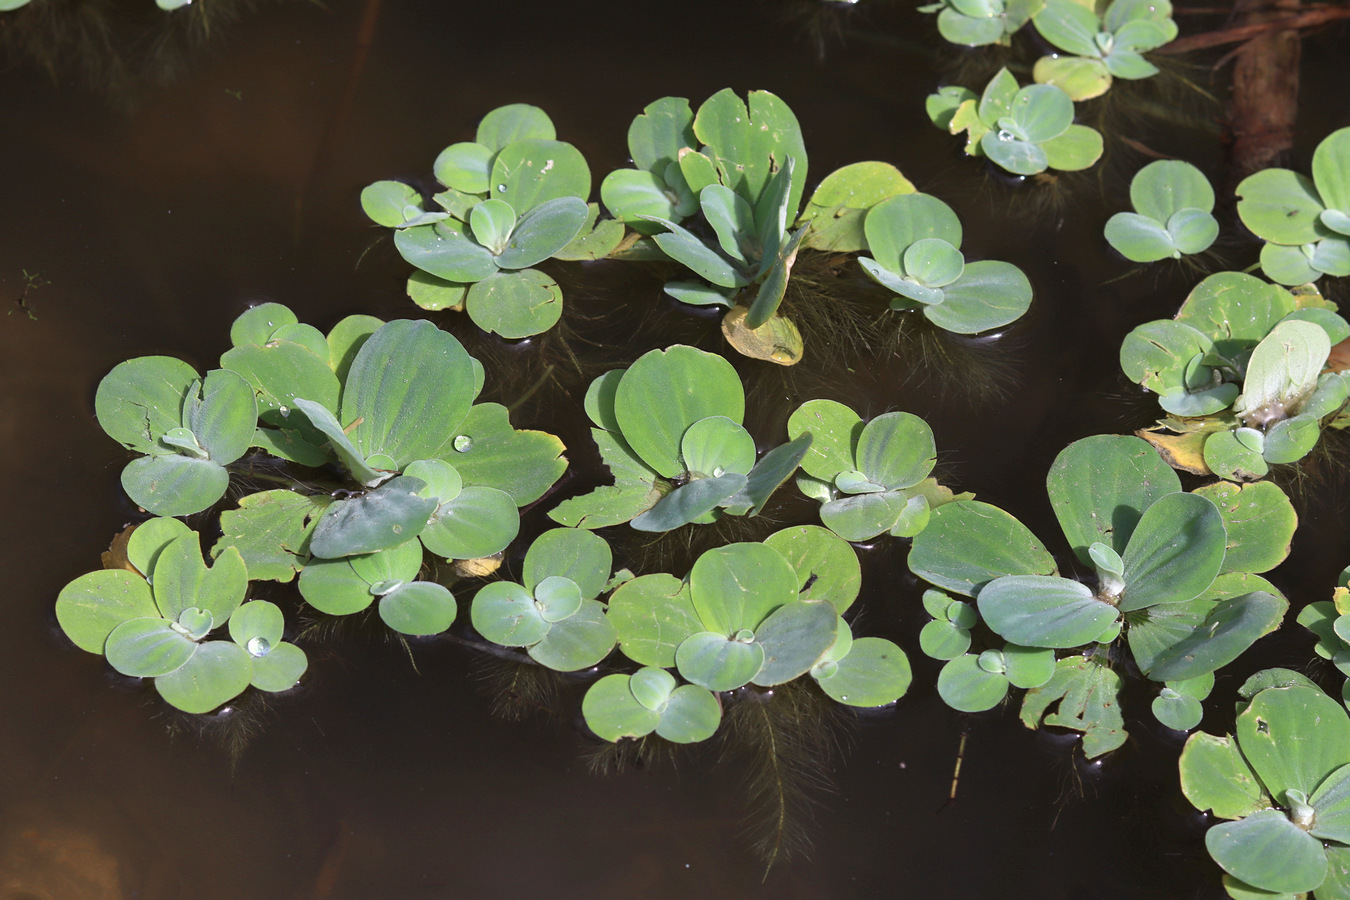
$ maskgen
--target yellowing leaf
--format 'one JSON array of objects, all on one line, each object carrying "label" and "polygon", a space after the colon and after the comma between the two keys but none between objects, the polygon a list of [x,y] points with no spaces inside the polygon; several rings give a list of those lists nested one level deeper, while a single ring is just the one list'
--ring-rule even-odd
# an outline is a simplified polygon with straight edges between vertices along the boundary
[{"label": "yellowing leaf", "polygon": [[749,329],[743,324],[749,308],[738,306],[728,312],[722,319],[722,331],[728,342],[742,355],[786,366],[794,365],[802,359],[804,345],[800,332],[791,321],[776,314],[757,329]]},{"label": "yellowing leaf", "polygon": [[1136,433],[1151,444],[1168,464],[1178,469],[1200,475],[1208,475],[1213,474],[1203,459],[1203,445],[1208,436],[1205,432],[1196,431],[1179,435],[1158,431],[1141,430]]}]

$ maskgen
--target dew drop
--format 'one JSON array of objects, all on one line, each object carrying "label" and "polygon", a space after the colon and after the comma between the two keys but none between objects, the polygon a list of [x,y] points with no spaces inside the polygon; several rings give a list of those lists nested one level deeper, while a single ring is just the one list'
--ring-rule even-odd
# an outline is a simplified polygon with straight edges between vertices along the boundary
[{"label": "dew drop", "polygon": [[507,188],[505,184],[499,184],[496,189],[500,192],[505,192]]},{"label": "dew drop", "polygon": [[271,649],[271,644],[267,639],[261,636],[256,636],[247,641],[246,648],[252,657],[262,657],[267,655]]},{"label": "dew drop", "polygon": [[472,449],[473,443],[471,438],[466,435],[459,435],[454,438],[453,445],[454,449],[458,452],[468,452]]},{"label": "dew drop", "polygon": [[713,477],[719,477],[725,474],[725,469],[721,466],[716,466],[712,472]]},{"label": "dew drop", "polygon": [[1001,129],[997,134],[997,139],[1004,142],[1011,141],[1015,138],[1009,131]]}]

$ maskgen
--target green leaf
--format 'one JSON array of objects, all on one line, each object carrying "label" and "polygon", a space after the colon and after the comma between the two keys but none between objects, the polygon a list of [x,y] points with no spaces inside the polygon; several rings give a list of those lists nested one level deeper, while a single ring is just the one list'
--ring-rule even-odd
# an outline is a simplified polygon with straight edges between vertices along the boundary
[{"label": "green leaf", "polygon": [[1215,199],[1213,190],[1203,173],[1190,163],[1178,160],[1158,160],[1145,166],[1136,173],[1130,184],[1131,201],[1135,211],[1159,222],[1167,222],[1169,218],[1181,210],[1193,208],[1208,212],[1213,210]]},{"label": "green leaf", "polygon": [[154,565],[163,549],[180,536],[190,533],[191,529],[180,520],[169,517],[156,517],[139,524],[133,531],[127,542],[126,553],[128,561],[143,575],[148,576],[153,570]]},{"label": "green leaf", "polygon": [[641,665],[668,667],[674,666],[676,649],[684,639],[704,629],[693,606],[687,584],[668,574],[659,573],[637,577],[623,584],[610,596],[607,614],[616,629],[621,649],[626,656]]},{"label": "green leaf", "polygon": [[643,460],[664,477],[673,478],[686,472],[679,457],[680,442],[689,425],[708,416],[725,416],[739,424],[744,416],[744,394],[739,377],[730,363],[718,356],[690,347],[677,345],[663,350],[653,350],[640,357],[623,375],[614,394],[614,409],[625,439]]},{"label": "green leaf", "polygon": [[519,339],[542,333],[553,327],[561,317],[563,300],[561,290],[554,279],[539,270],[528,269],[498,272],[471,285],[466,296],[465,305],[470,318],[482,329],[509,339]]},{"label": "green leaf", "polygon": [[493,109],[481,119],[476,132],[475,141],[496,153],[514,142],[524,140],[553,140],[556,136],[554,125],[543,109],[525,104],[510,104]]},{"label": "green leaf", "polygon": [[1144,510],[1165,495],[1181,490],[1179,477],[1146,441],[1132,435],[1097,435],[1076,441],[1059,453],[1051,467],[1046,480],[1049,497],[1063,531],[1080,562],[1090,566],[1089,546],[1098,541],[1108,544],[1117,554],[1123,554]]},{"label": "green leaf", "polygon": [[1187,601],[1198,596],[1214,581],[1223,562],[1226,538],[1222,517],[1212,502],[1199,495],[1173,492],[1157,500],[1143,512],[1122,556],[1125,562],[1124,589],[1118,605],[1122,612],[1143,609],[1158,603]]},{"label": "green leaf", "polygon": [[171,705],[188,713],[199,714],[207,713],[237,696],[248,687],[252,678],[252,664],[248,652],[230,641],[212,641],[201,644],[191,659],[180,668],[155,680],[156,689],[163,699]]},{"label": "green leaf", "polygon": [[130,462],[122,472],[121,483],[128,496],[139,506],[159,516],[186,516],[205,510],[222,498],[229,483],[228,472],[217,463],[181,455],[141,457]]},{"label": "green leaf", "polygon": [[914,192],[914,186],[899,170],[889,163],[870,161],[849,164],[829,174],[817,187],[808,201],[798,221],[802,223],[810,222],[812,227],[805,239],[806,244],[816,249],[838,252],[853,252],[862,250],[867,246],[863,228],[866,211],[889,197]]},{"label": "green leaf", "polygon": [[654,506],[629,521],[634,529],[647,532],[665,532],[697,520],[721,506],[746,486],[746,477],[737,473],[729,473],[718,477],[695,480],[679,487],[664,496]]},{"label": "green leaf", "polygon": [[176,630],[168,619],[155,617],[131,619],[122,623],[112,630],[107,639],[105,651],[109,664],[120,673],[134,677],[153,677],[167,674],[180,668],[198,651],[198,645],[191,638]]},{"label": "green leaf", "polygon": [[1055,571],[1054,561],[1046,549],[1025,526],[1003,510],[982,502],[965,500],[943,504],[933,510],[929,524],[915,539],[908,558],[908,564],[912,572],[934,584],[956,593],[971,596],[994,579],[1004,575],[1049,575]]},{"label": "green leaf", "polygon": [[[566,198],[584,208],[591,189],[591,176],[588,165],[579,150],[569,143],[552,140],[527,139],[515,141],[501,149],[494,161],[490,180],[492,197],[506,201],[524,219],[529,212],[551,201]],[[578,230],[585,217],[583,213],[578,223]],[[563,246],[576,235],[574,230]]]},{"label": "green leaf", "polygon": [[1258,236],[1273,243],[1298,246],[1317,240],[1321,235],[1318,225],[1319,215],[1325,207],[1312,179],[1286,169],[1268,168],[1249,176],[1236,187],[1238,213],[1244,225]]},{"label": "green leaf", "polygon": [[792,565],[797,574],[800,599],[831,602],[838,614],[844,613],[856,599],[861,585],[861,567],[855,550],[826,529],[818,526],[806,525],[783,529],[766,538],[764,543],[775,550]]},{"label": "green leaf", "polygon": [[909,413],[893,412],[876,417],[867,423],[858,438],[856,453],[858,467],[872,482],[891,489],[913,486],[928,475],[936,462],[936,450],[931,430],[924,420]]},{"label": "green leaf", "polygon": [[377,224],[386,227],[395,228],[403,224],[407,218],[404,211],[411,206],[421,211],[422,205],[421,195],[413,188],[400,182],[384,180],[375,182],[362,189],[360,196],[361,206],[367,217]]},{"label": "green leaf", "polygon": [[729,691],[743,686],[751,681],[762,667],[765,657],[764,648],[757,642],[745,642],[714,632],[707,631],[694,634],[682,641],[676,652],[676,661],[680,674],[686,679],[711,691]]},{"label": "green leaf", "polygon": [[1205,842],[1211,857],[1229,874],[1255,887],[1273,892],[1302,893],[1318,887],[1326,877],[1327,867],[1326,855],[1319,841],[1294,824],[1279,810],[1266,808],[1238,821],[1214,826],[1206,833]]},{"label": "green leaf", "polygon": [[833,672],[827,675],[812,669],[812,675],[825,693],[837,701],[851,706],[868,708],[884,706],[894,702],[906,693],[912,680],[911,668],[904,652],[892,642],[876,637],[864,637],[854,640],[848,654],[838,662]]},{"label": "green leaf", "polygon": [[220,518],[221,536],[212,549],[212,556],[219,556],[228,546],[237,548],[247,566],[251,580],[291,581],[309,559],[308,541],[319,516],[332,500],[328,495],[305,495],[292,491],[279,489],[247,495],[239,499],[239,509],[222,511]]},{"label": "green leaf", "polygon": [[600,739],[615,742],[625,738],[640,738],[652,732],[660,722],[661,714],[645,707],[637,701],[630,688],[630,675],[616,673],[604,676],[589,687],[582,703],[582,712],[588,726]]},{"label": "green leaf", "polygon": [[1073,101],[1082,101],[1102,96],[1112,85],[1112,72],[1101,59],[1073,56],[1060,56],[1056,54],[1039,58],[1033,66],[1033,78],[1037,83],[1055,86],[1066,93]]},{"label": "green leaf", "polygon": [[1270,805],[1270,799],[1238,748],[1237,742],[1231,737],[1218,737],[1204,733],[1190,735],[1181,754],[1179,765],[1182,791],[1196,809],[1212,811],[1215,816],[1225,819],[1238,819]]},{"label": "green leaf", "polygon": [[517,217],[510,204],[498,199],[489,199],[481,202],[472,208],[468,222],[476,241],[486,247],[496,256],[500,256],[516,225]]},{"label": "green leaf", "polygon": [[316,444],[323,443],[316,430],[303,429],[304,416],[291,416],[289,411],[297,406],[296,398],[305,398],[331,411],[337,409],[340,386],[326,351],[324,356],[318,356],[302,345],[289,341],[277,340],[262,344],[246,344],[227,351],[221,358],[221,365],[242,375],[257,394],[257,416],[267,425],[301,430],[309,442]]},{"label": "green leaf", "polygon": [[916,192],[891,197],[873,206],[864,221],[864,229],[870,254],[885,270],[902,275],[909,274],[904,266],[903,257],[906,250],[920,240],[938,238],[959,249],[963,237],[959,220],[949,206],[937,198],[930,195]]},{"label": "green leaf", "polygon": [[946,663],[939,674],[937,688],[940,696],[948,706],[962,712],[979,712],[990,709],[999,704],[1006,695],[1009,683],[1004,675],[989,672],[982,668],[976,655],[966,654],[952,659]]},{"label": "green leaf", "polygon": [[159,555],[150,576],[154,598],[160,612],[166,619],[177,620],[184,609],[195,607],[210,611],[217,625],[222,625],[246,597],[248,584],[248,571],[237,549],[225,548],[209,569],[203,559],[197,533],[191,531],[168,544]]},{"label": "green leaf", "polygon": [[775,609],[798,597],[797,576],[791,564],[772,548],[758,543],[735,543],[707,551],[696,561],[689,575],[691,598],[700,619],[707,630],[731,636],[744,629],[754,630]]},{"label": "green leaf", "polygon": [[458,496],[436,507],[425,527],[418,535],[428,551],[447,559],[476,559],[490,556],[506,548],[519,532],[520,520],[515,502],[509,494],[491,487],[470,486],[464,488]]},{"label": "green leaf", "polygon": [[496,264],[503,269],[523,269],[537,264],[555,255],[575,239],[585,225],[589,212],[586,202],[582,197],[562,196],[543,202],[523,214],[510,233],[510,237],[496,257]]},{"label": "green leaf", "polygon": [[1215,605],[1204,621],[1186,637],[1158,653],[1145,673],[1154,681],[1176,681],[1194,678],[1221,668],[1234,660],[1261,636],[1274,630],[1279,624],[1288,605],[1280,599],[1266,592],[1253,592],[1223,600]]},{"label": "green leaf", "polygon": [[445,223],[409,227],[396,231],[394,237],[395,247],[406,261],[421,270],[450,282],[473,283],[495,273],[498,268],[494,255],[487,248],[471,239],[460,230]]},{"label": "green leaf", "polygon": [[700,106],[693,124],[695,135],[706,145],[705,150],[716,166],[722,183],[756,205],[774,173],[793,159],[795,170],[787,206],[794,211],[799,207],[807,173],[807,156],[797,119],[785,103],[775,95],[766,91],[751,91],[748,96],[748,107],[728,88],[713,95]]},{"label": "green leaf", "polygon": [[582,598],[593,599],[600,594],[608,580],[613,566],[612,556],[608,543],[592,533],[569,528],[556,528],[545,532],[535,539],[524,559],[523,580],[526,588],[532,592],[546,578],[552,576],[564,576],[578,585]]},{"label": "green leaf", "polygon": [[[539,431],[514,429],[510,423],[508,409],[497,403],[474,404],[442,454],[459,471],[466,485],[481,485],[496,488],[510,494],[518,506],[524,506],[542,497],[559,479],[567,467],[567,460],[561,456],[565,446],[554,435]],[[456,439],[462,436],[468,438],[468,444]]]},{"label": "green leaf", "polygon": [[[1037,728],[1039,723],[1083,732],[1082,748],[1085,755],[1089,760],[1120,747],[1128,737],[1120,712],[1119,693],[1122,683],[1120,676],[1094,657],[1073,656],[1057,661],[1055,676],[1041,687],[1030,690],[1025,696],[1020,716],[1026,727]],[[1057,703],[1057,712],[1047,714],[1048,708]]]},{"label": "green leaf", "polygon": [[[284,629],[284,617],[279,607],[272,603],[262,600],[252,600],[241,605],[229,619],[228,628],[231,639],[255,656],[265,655],[272,648],[281,643]],[[253,653],[249,645],[256,638],[263,640],[267,649],[262,653]]]},{"label": "green leaf", "polygon": [[457,610],[455,599],[447,588],[433,582],[415,581],[401,586],[381,597],[378,609],[380,617],[388,627],[403,634],[417,636],[438,634],[447,630],[454,620]]},{"label": "green leaf", "polygon": [[950,660],[962,656],[971,646],[971,638],[969,629],[960,627],[945,619],[936,619],[925,624],[921,630],[919,639],[922,652],[931,658],[941,660]]},{"label": "green leaf", "polygon": [[1202,252],[1210,247],[1217,238],[1220,230],[1217,220],[1209,212],[1196,209],[1182,209],[1167,220],[1167,230],[1179,252],[1183,254],[1194,254]]},{"label": "green leaf", "polygon": [[789,681],[806,673],[825,655],[835,641],[837,614],[832,604],[818,601],[793,600],[773,611],[754,631],[755,642],[764,649],[764,664],[751,679],[756,685],[771,687]]},{"label": "green leaf", "polygon": [[512,582],[500,581],[484,585],[475,595],[471,609],[471,621],[474,627],[485,639],[502,646],[523,647],[538,643],[552,629],[552,624],[544,618],[531,593],[521,586]]},{"label": "green leaf", "polygon": [[1090,127],[1074,123],[1061,135],[1041,143],[1040,147],[1050,168],[1062,171],[1078,171],[1089,168],[1096,163],[1103,153],[1103,139],[1101,133]]},{"label": "green leaf", "polygon": [[118,569],[106,569],[82,575],[63,587],[56,601],[55,610],[57,620],[64,632],[76,646],[91,653],[102,654],[109,634],[122,623],[135,619],[156,617],[160,615],[145,579],[134,573]]},{"label": "green leaf", "polygon": [[[1321,200],[1329,210],[1343,214],[1350,213],[1350,128],[1341,128],[1324,138],[1314,152],[1312,163],[1312,175]],[[1334,229],[1343,234],[1347,233],[1343,227]]]},{"label": "green leaf", "polygon": [[940,304],[924,307],[924,315],[929,321],[945,330],[960,334],[974,334],[1002,327],[1021,317],[1029,307],[1032,299],[1031,285],[1022,271],[1012,264],[1000,261],[984,260],[968,264],[960,278],[943,289],[944,298]]},{"label": "green leaf", "polygon": [[1248,363],[1242,394],[1234,404],[1234,411],[1249,425],[1264,424],[1269,416],[1280,418],[1296,410],[1315,390],[1319,374],[1330,353],[1330,340],[1322,328],[1309,322],[1287,319],[1276,325],[1254,350]]},{"label": "green leaf", "polygon": [[417,495],[424,483],[414,478],[398,477],[363,495],[331,503],[318,520],[310,536],[310,551],[313,556],[328,559],[370,553],[402,544],[419,535],[437,507],[436,501]]},{"label": "green leaf", "polygon": [[366,456],[381,454],[392,458],[399,469],[417,459],[433,459],[450,439],[455,426],[465,419],[473,399],[474,375],[471,360],[459,341],[427,321],[401,320],[387,323],[369,337],[356,356],[343,389],[341,405],[342,420],[361,423],[350,428],[349,437],[357,449]]},{"label": "green leaf", "polygon": [[439,153],[433,164],[433,173],[440,184],[458,191],[473,194],[486,194],[490,189],[490,179],[492,162],[495,156],[494,150],[477,142],[460,142],[447,147]]},{"label": "green leaf", "polygon": [[276,330],[285,325],[298,323],[298,319],[292,310],[282,304],[267,302],[251,307],[235,319],[231,326],[230,333],[231,345],[237,347],[249,344],[263,344],[269,341]]},{"label": "green leaf", "polygon": [[660,249],[672,259],[687,267],[703,278],[723,288],[737,288],[749,283],[749,278],[733,262],[701,240],[697,236],[671,221],[649,217],[649,221],[656,222],[666,227],[667,231],[653,235],[653,239]]},{"label": "green leaf", "polygon": [[191,366],[177,359],[161,356],[137,358],[120,363],[100,381],[95,398],[95,413],[101,427],[110,437],[136,452],[153,454],[165,452],[158,438],[169,430],[181,425],[183,402],[193,384],[199,377]]},{"label": "green leaf", "polygon": [[1032,84],[1019,90],[1011,103],[1009,115],[1024,140],[1033,143],[1038,143],[1052,139],[1064,133],[1073,122],[1073,102],[1064,91],[1052,85]]},{"label": "green leaf", "polygon": [[1107,221],[1104,232],[1106,239],[1111,246],[1131,261],[1146,263],[1179,256],[1180,252],[1173,237],[1163,222],[1136,213],[1117,213]]},{"label": "green leaf", "polygon": [[1192,289],[1175,320],[1194,327],[1214,342],[1214,352],[1244,368],[1253,349],[1279,321],[1294,311],[1294,300],[1288,291],[1243,272],[1219,272],[1207,277]]},{"label": "green leaf", "polygon": [[1320,437],[1319,423],[1316,418],[1306,415],[1298,415],[1291,418],[1282,420],[1274,424],[1266,434],[1262,450],[1262,457],[1268,462],[1274,464],[1290,464],[1300,460],[1310,453]]},{"label": "green leaf", "polygon": [[706,689],[695,685],[682,685],[673,691],[661,715],[661,719],[656,729],[658,735],[674,743],[692,743],[708,739],[714,734],[721,721],[721,706],[716,697]]},{"label": "green leaf", "polygon": [[810,434],[804,434],[767,452],[750,471],[745,486],[725,502],[726,510],[733,515],[758,515],[776,490],[795,472],[801,460],[809,448],[811,441]]},{"label": "green leaf", "polygon": [[832,482],[841,473],[858,467],[855,461],[856,448],[864,426],[860,417],[848,406],[831,400],[813,399],[802,404],[789,417],[787,428],[790,439],[808,432],[813,436],[811,446],[801,463],[801,469],[811,476]]},{"label": "green leaf", "polygon": [[594,600],[584,600],[577,613],[552,625],[544,637],[528,649],[529,655],[539,663],[557,671],[568,672],[589,668],[601,662],[614,648],[617,635],[613,624],[606,618],[604,605]]},{"label": "green leaf", "polygon": [[367,486],[377,485],[388,478],[387,474],[374,470],[367,462],[364,455],[352,444],[338,421],[331,411],[322,405],[304,398],[297,397],[294,402],[297,408],[321,434],[328,438],[328,445],[343,463],[356,481]]},{"label": "green leaf", "polygon": [[939,32],[947,42],[968,46],[985,46],[997,43],[1004,37],[1005,31],[1001,17],[973,17],[964,15],[951,8],[944,8],[939,13],[937,20]]},{"label": "green leaf", "polygon": [[1294,686],[1264,690],[1257,695],[1237,719],[1237,736],[1242,752],[1272,796],[1278,800],[1291,788],[1309,796],[1331,772],[1350,761],[1350,721],[1343,706],[1314,688]]},{"label": "green leaf", "polygon": [[724,416],[711,416],[692,423],[681,438],[681,453],[687,472],[702,476],[719,476],[727,473],[748,474],[755,464],[756,449],[754,440],[740,424]]},{"label": "green leaf", "polygon": [[260,690],[271,692],[279,692],[287,690],[296,685],[301,677],[307,669],[308,661],[304,651],[291,643],[281,643],[273,646],[264,656],[253,656],[251,661],[252,669],[251,685]]},{"label": "green leaf", "polygon": [[577,236],[564,247],[553,254],[553,258],[568,261],[593,261],[606,258],[615,251],[624,238],[626,230],[623,223],[614,219],[599,220],[599,205],[591,202],[587,206],[587,215],[582,227]]},{"label": "green leaf", "polygon": [[1049,43],[1075,56],[1094,57],[1102,55],[1095,39],[1101,28],[1101,21],[1092,10],[1072,0],[1046,0],[1045,6],[1032,18],[1036,29]]},{"label": "green leaf", "polygon": [[761,274],[767,271],[745,317],[745,328],[756,331],[774,319],[785,295],[791,271],[801,244],[810,228],[809,224],[802,226],[788,236],[776,252],[765,256],[761,263]]},{"label": "green leaf", "polygon": [[1090,643],[1117,617],[1117,608],[1096,598],[1091,590],[1080,583],[1063,578],[1034,575],[1014,575],[994,579],[979,591],[978,602],[981,616],[991,629],[1009,641],[1028,646],[1056,648],[1068,648]]},{"label": "green leaf", "polygon": [[1015,687],[1026,689],[1039,687],[1050,681],[1056,670],[1056,658],[1052,649],[1022,646],[1009,643],[1003,649],[1005,673],[1010,683]]},{"label": "green leaf", "polygon": [[1268,467],[1259,450],[1251,449],[1243,443],[1237,431],[1225,430],[1210,434],[1203,444],[1203,461],[1218,477],[1235,480],[1245,480],[1261,478],[1268,472]]},{"label": "green leaf", "polygon": [[826,527],[847,541],[858,542],[869,540],[891,529],[905,511],[910,498],[902,491],[887,491],[880,493],[867,493],[844,497],[823,504],[820,512],[822,521]]},{"label": "green leaf", "polygon": [[1194,492],[1212,501],[1222,514],[1227,536],[1226,552],[1220,574],[1231,572],[1265,573],[1287,558],[1298,518],[1289,499],[1277,484],[1262,482],[1240,486],[1229,482],[1220,482],[1199,488]]}]

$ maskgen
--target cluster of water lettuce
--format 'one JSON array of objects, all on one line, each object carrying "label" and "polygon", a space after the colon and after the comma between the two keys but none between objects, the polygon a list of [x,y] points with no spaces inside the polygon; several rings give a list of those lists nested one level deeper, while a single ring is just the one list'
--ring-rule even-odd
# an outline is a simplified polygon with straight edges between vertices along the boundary
[{"label": "cluster of water lettuce", "polygon": [[[1029,689],[1023,703],[1022,720],[1034,729],[1050,705],[1060,704],[1044,723],[1084,732],[1083,751],[1091,758],[1118,747],[1127,738],[1119,707],[1120,675],[1111,668],[1109,648],[1121,644],[1142,674],[1163,686],[1153,712],[1165,725],[1186,731],[1200,722],[1200,700],[1210,693],[1214,671],[1232,661],[1261,636],[1277,628],[1289,603],[1260,575],[1285,558],[1297,521],[1286,495],[1271,482],[1241,487],[1224,481],[1184,493],[1176,474],[1145,441],[1133,436],[1101,435],[1076,441],[1059,454],[1046,479],[1051,502],[1077,563],[1090,575],[1084,581],[1062,576],[1048,549],[1012,515],[978,500],[958,500],[935,508],[927,527],[915,537],[908,563],[912,572],[940,589],[926,593],[924,603],[932,619],[920,640],[925,654],[947,661],[937,683],[941,697],[962,712],[988,709],[1001,702],[1010,686]],[[951,599],[950,593],[973,599],[973,603]],[[1056,660],[1060,650],[1074,653]]]},{"label": "cluster of water lettuce", "polygon": [[1158,394],[1160,406],[1168,415],[1153,429],[1141,432],[1177,468],[1203,475],[1212,473],[1231,480],[1253,480],[1266,476],[1270,465],[1296,463],[1314,448],[1325,427],[1343,428],[1350,420],[1344,413],[1350,386],[1341,372],[1325,371],[1332,346],[1350,336],[1350,325],[1310,286],[1294,292],[1244,273],[1220,272],[1206,278],[1195,287],[1173,319],[1149,322],[1135,328],[1123,342],[1120,355],[1122,369],[1131,380]]},{"label": "cluster of water lettuce", "polygon": [[[274,692],[293,686],[306,669],[304,653],[282,639],[286,627],[279,607],[261,600],[244,603],[250,580],[298,581],[299,595],[317,612],[341,617],[375,606],[383,623],[405,636],[439,635],[457,619],[458,601],[447,586],[423,575],[425,554],[461,562],[462,578],[489,573],[520,530],[519,508],[543,498],[566,468],[562,443],[547,433],[514,429],[500,404],[476,402],[485,374],[454,337],[428,322],[349,316],[326,335],[270,302],[237,318],[221,366],[202,378],[185,363],[163,356],[122,362],[99,383],[96,417],[110,435],[140,455],[125,468],[122,481],[135,502],[158,516],[134,528],[124,558],[68,584],[57,600],[58,621],[78,647],[103,655],[123,675],[152,678],[166,701],[188,712],[207,713],[250,686]],[[638,736],[653,731],[682,743],[709,737],[721,716],[719,694],[751,683],[767,687],[810,674],[830,696],[853,706],[885,705],[902,695],[910,680],[905,654],[886,640],[854,640],[839,615],[854,601],[861,581],[856,555],[844,540],[819,525],[789,529],[760,544],[736,544],[705,554],[686,578],[613,572],[609,545],[587,529],[631,520],[638,529],[662,531],[727,515],[754,515],[795,471],[813,440],[808,431],[757,459],[756,442],[741,424],[745,402],[740,380],[726,359],[677,344],[596,379],[585,399],[598,442],[618,484],[559,504],[553,517],[585,528],[547,531],[525,553],[523,582],[491,581],[473,596],[471,621],[482,637],[561,672],[600,664],[617,645],[641,669],[624,683],[642,708],[657,716],[644,732],[632,731],[635,713],[617,702],[612,678],[586,712],[600,735]],[[221,515],[213,567],[202,561],[198,534],[171,516],[201,513],[220,502],[233,472],[245,478],[283,461],[308,470],[305,475],[265,475],[290,486],[247,494]],[[867,453],[869,464],[895,469],[908,451],[884,439]],[[672,667],[690,684],[683,688],[652,670]],[[207,639],[227,626],[231,641]]]},{"label": "cluster of water lettuce", "polygon": [[1150,77],[1160,71],[1142,55],[1173,40],[1178,32],[1168,0],[1114,0],[1105,3],[1092,0],[943,0],[918,9],[922,12],[936,12],[939,33],[950,42],[967,46],[1010,44],[1012,36],[1030,21],[1042,39],[1059,51],[1039,58],[1032,69],[1035,82],[1058,86],[1075,102],[1100,96],[1109,89],[1114,78],[1137,80]]},{"label": "cluster of water lettuce", "polygon": [[[362,192],[363,207],[374,222],[395,229],[395,244],[405,259],[420,270],[409,279],[409,295],[423,308],[465,310],[479,327],[514,339],[551,329],[562,313],[562,295],[554,279],[533,267],[549,258],[565,261],[609,258],[674,262],[698,278],[667,281],[664,292],[685,304],[726,307],[721,327],[729,343],[744,355],[789,366],[801,359],[805,342],[796,324],[779,312],[801,250],[872,254],[859,260],[869,275],[899,295],[891,308],[921,310],[929,322],[948,331],[975,333],[1003,327],[1027,310],[1031,287],[1020,271],[1006,263],[964,262],[956,216],[935,197],[900,204],[915,188],[896,168],[883,162],[854,163],[829,174],[804,203],[808,159],[798,122],[786,103],[768,91],[752,91],[745,102],[728,88],[711,96],[695,112],[685,98],[665,97],[651,104],[632,122],[627,138],[633,166],[609,173],[600,185],[600,199],[612,218],[604,219],[590,198],[590,170],[575,146],[555,140],[554,124],[541,109],[520,104],[502,107],[483,117],[475,141],[450,145],[437,158],[433,172],[444,189],[432,196],[433,210],[411,186],[391,181],[375,182]],[[923,233],[923,219],[943,209],[941,233]]]}]

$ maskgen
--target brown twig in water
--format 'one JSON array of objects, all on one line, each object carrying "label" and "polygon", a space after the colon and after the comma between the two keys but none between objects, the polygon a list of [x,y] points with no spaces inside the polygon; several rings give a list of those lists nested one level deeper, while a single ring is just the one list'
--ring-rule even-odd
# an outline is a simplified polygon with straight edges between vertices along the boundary
[{"label": "brown twig in water", "polygon": [[1193,51],[1230,43],[1239,43],[1267,33],[1290,30],[1299,30],[1316,27],[1341,19],[1350,18],[1350,4],[1312,9],[1295,15],[1267,21],[1237,26],[1179,38],[1152,52],[1168,55],[1178,55]]}]

